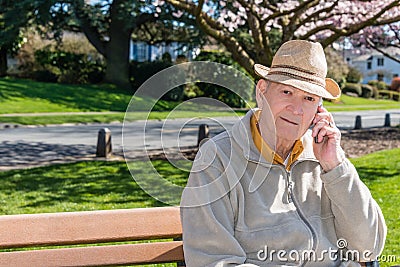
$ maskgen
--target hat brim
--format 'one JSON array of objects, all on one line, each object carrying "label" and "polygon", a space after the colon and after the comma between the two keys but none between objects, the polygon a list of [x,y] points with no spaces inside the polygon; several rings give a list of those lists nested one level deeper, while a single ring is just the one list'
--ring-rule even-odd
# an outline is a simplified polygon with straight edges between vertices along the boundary
[{"label": "hat brim", "polygon": [[257,75],[264,79],[283,84],[292,86],[299,89],[309,93],[317,95],[327,99],[336,99],[340,97],[341,91],[339,85],[333,80],[329,78],[325,78],[325,88],[317,84],[313,83],[309,81],[299,79],[288,75],[288,76],[280,74],[269,74],[269,68],[260,64],[254,64],[254,70]]}]

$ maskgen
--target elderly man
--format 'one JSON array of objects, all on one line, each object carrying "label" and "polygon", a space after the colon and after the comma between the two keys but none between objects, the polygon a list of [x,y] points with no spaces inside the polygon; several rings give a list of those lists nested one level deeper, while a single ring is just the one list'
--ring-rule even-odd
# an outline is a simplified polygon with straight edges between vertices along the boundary
[{"label": "elderly man", "polygon": [[380,209],[367,188],[359,178],[355,168],[346,158],[340,144],[340,132],[335,125],[332,115],[321,105],[323,98],[334,99],[340,96],[339,86],[332,80],[326,77],[327,65],[322,46],[318,43],[297,40],[284,43],[274,57],[271,68],[256,64],[253,69],[261,78],[257,84],[256,91],[257,109],[251,110],[228,132],[223,133],[204,143],[195,159],[187,186],[182,195],[181,207],[185,259],[188,266],[369,266],[382,251],[386,235],[386,226]]}]

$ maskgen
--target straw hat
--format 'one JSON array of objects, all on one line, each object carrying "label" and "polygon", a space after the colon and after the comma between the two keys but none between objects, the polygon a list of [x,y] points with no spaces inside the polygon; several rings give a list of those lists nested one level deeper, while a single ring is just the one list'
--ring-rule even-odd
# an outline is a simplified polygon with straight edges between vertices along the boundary
[{"label": "straw hat", "polygon": [[289,85],[310,93],[329,99],[335,99],[340,97],[341,92],[337,83],[333,80],[329,78],[326,78],[327,70],[327,64],[324,52],[320,43],[312,42],[301,40],[294,40],[284,43],[278,50],[273,59],[271,69],[260,64],[255,64],[254,67],[255,73],[259,76],[267,80]]}]

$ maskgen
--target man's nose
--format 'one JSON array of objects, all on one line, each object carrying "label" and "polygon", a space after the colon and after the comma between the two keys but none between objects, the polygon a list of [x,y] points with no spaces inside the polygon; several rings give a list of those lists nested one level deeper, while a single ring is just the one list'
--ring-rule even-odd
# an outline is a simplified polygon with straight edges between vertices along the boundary
[{"label": "man's nose", "polygon": [[294,113],[292,114],[299,115],[303,115],[303,112],[302,99],[293,99],[293,100],[289,106],[289,110],[292,112]]}]

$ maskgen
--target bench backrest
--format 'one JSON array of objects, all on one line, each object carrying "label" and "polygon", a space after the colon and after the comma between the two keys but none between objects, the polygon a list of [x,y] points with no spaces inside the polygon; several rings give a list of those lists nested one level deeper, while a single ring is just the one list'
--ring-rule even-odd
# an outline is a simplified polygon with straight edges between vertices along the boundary
[{"label": "bench backrest", "polygon": [[[114,242],[161,239],[179,239],[182,235],[179,207],[163,207],[157,208],[71,212],[38,214],[8,215],[0,216],[0,249],[34,247],[28,250],[0,252],[0,266],[104,266],[184,261],[182,245],[182,241],[162,241],[132,244],[119,244]],[[97,244],[77,247],[56,247],[61,246],[80,245],[82,244]],[[43,249],[37,246],[53,246]]]}]

